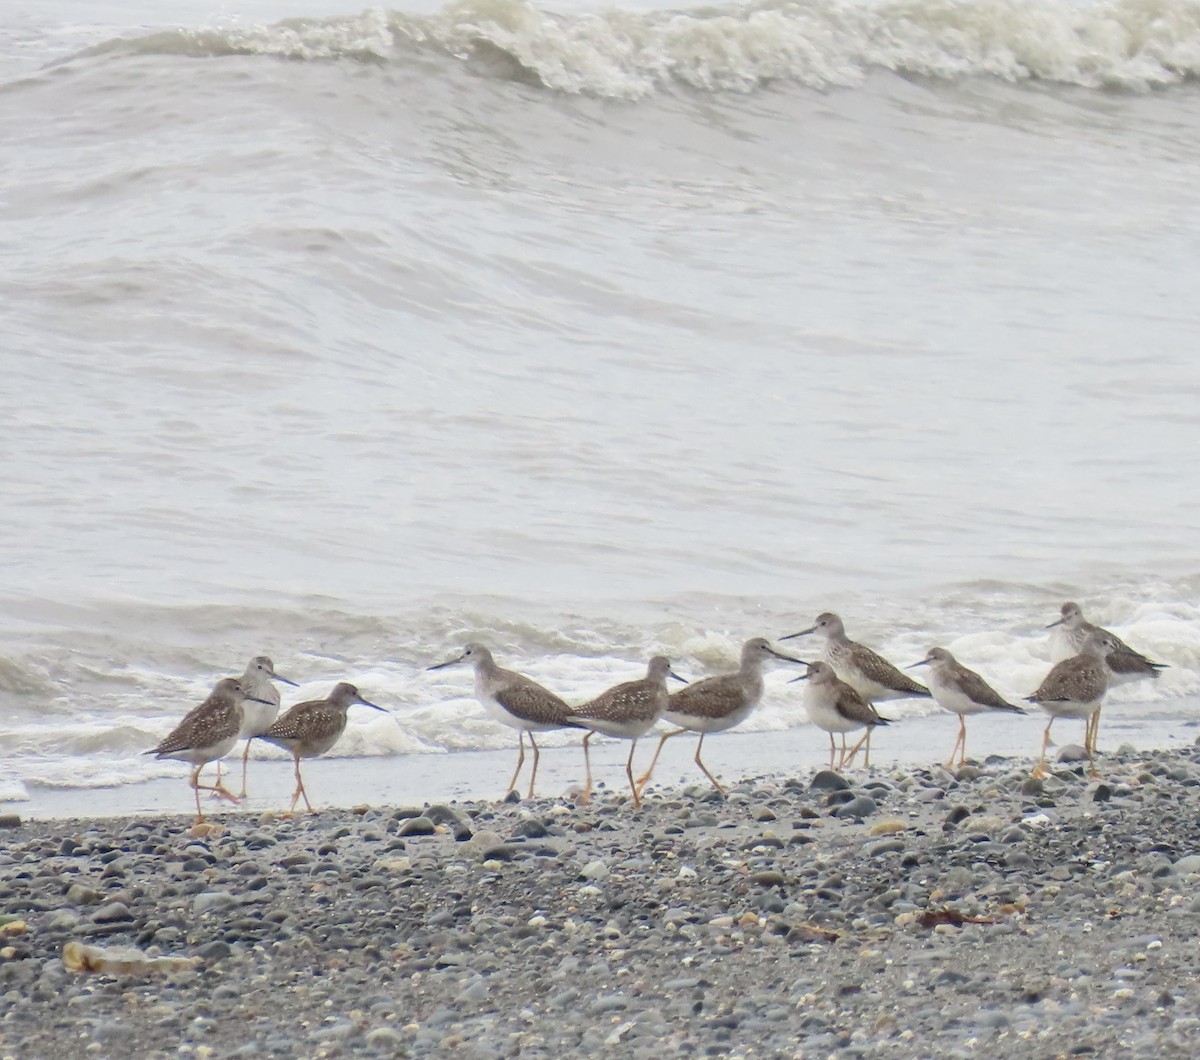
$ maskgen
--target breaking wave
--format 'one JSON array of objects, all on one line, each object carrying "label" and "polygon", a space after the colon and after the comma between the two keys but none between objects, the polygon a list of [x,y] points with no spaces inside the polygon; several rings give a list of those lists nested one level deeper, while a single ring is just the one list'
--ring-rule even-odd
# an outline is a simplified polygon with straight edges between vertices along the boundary
[{"label": "breaking wave", "polygon": [[219,24],[109,41],[87,50],[84,55],[170,54],[193,57],[260,55],[298,61],[405,62],[418,50],[434,51],[467,63],[481,74],[535,84],[556,92],[635,100],[677,86],[708,92],[749,92],[775,82],[792,82],[816,89],[857,86],[874,69],[943,80],[985,75],[1013,82],[1034,80],[1093,88],[1151,89],[1185,82],[1200,73],[1200,3],[1195,0],[1110,0],[1096,3],[1046,0],[782,0],[671,11],[637,12],[619,9],[559,15],[522,0],[457,0],[431,16],[375,8],[356,15],[323,19],[288,19],[272,25]]}]

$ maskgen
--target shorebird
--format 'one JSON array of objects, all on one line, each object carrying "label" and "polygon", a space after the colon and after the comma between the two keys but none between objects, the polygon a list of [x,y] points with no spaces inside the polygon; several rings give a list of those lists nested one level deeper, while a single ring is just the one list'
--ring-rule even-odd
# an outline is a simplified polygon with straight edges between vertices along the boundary
[{"label": "shorebird", "polygon": [[204,702],[190,711],[168,736],[153,749],[144,753],[188,762],[194,766],[189,782],[195,793],[198,824],[204,820],[200,805],[199,791],[206,790],[235,802],[239,800],[221,784],[219,778],[213,786],[199,785],[199,773],[203,766],[226,755],[236,743],[244,718],[243,704],[248,700],[262,702],[249,695],[238,678],[224,678],[218,682]]},{"label": "shorebird", "polygon": [[[253,698],[247,700],[244,706],[244,721],[238,737],[246,740],[242,761],[243,767],[243,780],[240,798],[244,800],[247,796],[247,770],[248,756],[252,740],[266,731],[275,720],[280,710],[281,696],[273,681],[278,681],[298,688],[295,682],[275,672],[273,661],[268,656],[258,656],[250,660],[240,680],[242,686]],[[218,760],[218,785],[220,782],[220,764]]]},{"label": "shorebird", "polygon": [[900,698],[929,697],[931,692],[871,649],[847,637],[842,620],[837,614],[827,612],[820,615],[813,626],[779,639],[788,640],[814,633],[822,633],[826,640],[822,659],[831,666],[838,678],[851,686],[868,703]]},{"label": "shorebird", "polygon": [[1006,701],[977,673],[961,665],[946,648],[931,647],[925,658],[911,665],[909,669],[925,665],[930,667],[928,686],[936,702],[946,710],[958,714],[960,723],[959,734],[946,764],[947,770],[953,766],[955,751],[959,752],[959,767],[965,763],[966,716],[991,711],[1002,711],[1025,714],[1023,709]]},{"label": "shorebird", "polygon": [[1086,719],[1085,742],[1091,775],[1097,775],[1094,764],[1093,717],[1100,709],[1102,700],[1110,684],[1111,672],[1105,660],[1107,655],[1117,649],[1117,638],[1100,630],[1087,634],[1081,654],[1056,663],[1036,691],[1025,699],[1040,706],[1051,717],[1044,732],[1041,756],[1033,772],[1034,777],[1044,777],[1046,750],[1050,743],[1050,733],[1054,720],[1060,717]]},{"label": "shorebird", "polygon": [[353,684],[342,682],[337,684],[326,699],[302,702],[293,706],[258,737],[289,751],[293,756],[297,786],[287,813],[293,812],[298,799],[303,796],[308,812],[314,812],[305,790],[300,770],[300,759],[319,756],[329,750],[338,740],[346,727],[348,709],[351,705],[360,704],[385,713],[386,709],[366,700]]},{"label": "shorebird", "polygon": [[[1067,602],[1061,605],[1061,617],[1044,628],[1055,630],[1051,637],[1051,658],[1054,663],[1079,655],[1088,634],[1095,632],[1110,636],[1117,648],[1110,652],[1106,660],[1110,671],[1110,688],[1146,678],[1157,679],[1166,665],[1155,663],[1128,645],[1115,634],[1084,619],[1080,605],[1074,602]],[[1100,713],[1098,709],[1089,720],[1085,741],[1094,749],[1097,741]]]},{"label": "shorebird", "polygon": [[734,727],[744,721],[760,702],[764,689],[762,667],[774,658],[807,666],[804,661],[776,651],[765,638],[752,638],[743,644],[739,671],[711,677],[693,683],[671,695],[663,718],[679,728],[665,732],[660,739],[648,768],[636,783],[639,796],[650,779],[664,744],[670,738],[689,732],[700,733],[694,760],[716,789],[724,796],[725,790],[702,762],[701,753],[705,735]]},{"label": "shorebird", "polygon": [[468,643],[460,655],[426,669],[436,670],[464,663],[474,666],[476,698],[494,719],[519,731],[519,758],[505,795],[514,790],[525,759],[524,735],[528,733],[533,752],[533,762],[527,797],[533,798],[540,751],[532,733],[580,726],[567,718],[572,708],[559,697],[524,675],[498,666],[489,650],[480,643]]},{"label": "shorebird", "polygon": [[[830,769],[834,769],[834,755],[836,750],[833,733],[841,733],[841,755],[835,768],[840,769],[851,764],[861,747],[865,746],[865,766],[869,767],[870,736],[875,726],[889,724],[889,719],[882,718],[871,704],[864,699],[851,685],[839,678],[833,668],[824,661],[810,662],[806,673],[794,679],[792,683],[803,680],[809,681],[805,694],[805,706],[811,721],[830,735]],[[847,752],[845,734],[864,727],[867,731],[853,749]]]},{"label": "shorebird", "polygon": [[645,678],[616,685],[591,701],[569,710],[568,719],[589,730],[583,739],[586,773],[585,787],[579,801],[586,806],[592,790],[592,777],[589,752],[589,740],[596,733],[632,740],[626,768],[635,809],[641,806],[640,794],[632,773],[632,760],[638,739],[652,728],[668,707],[669,699],[666,683],[668,677],[687,683],[671,670],[669,660],[661,655],[650,660]]}]

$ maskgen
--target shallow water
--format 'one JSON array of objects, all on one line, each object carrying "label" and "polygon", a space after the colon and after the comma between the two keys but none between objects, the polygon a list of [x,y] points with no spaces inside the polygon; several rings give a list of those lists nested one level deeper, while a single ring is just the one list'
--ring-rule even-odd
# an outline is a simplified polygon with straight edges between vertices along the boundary
[{"label": "shallow water", "polygon": [[[664,650],[695,677],[731,664],[744,637],[790,633],[833,606],[852,634],[904,662],[942,641],[1010,696],[1028,693],[1047,667],[1042,628],[1067,597],[1170,668],[1159,682],[1113,694],[1190,718],[1185,696],[1200,691],[1195,536],[1198,526],[1194,264],[1200,18],[1189,0],[1092,3],[847,0],[672,10],[565,3],[551,12],[510,0],[343,12],[318,3],[139,5],[53,1],[15,15],[0,40],[0,231],[4,565],[0,565],[0,795],[21,795],[26,784],[116,785],[183,769],[138,757],[221,675],[265,650],[308,696],[347,676],[396,716],[355,720],[338,753],[357,755],[506,746],[512,741],[472,703],[468,674],[422,672],[469,636],[573,698],[639,673],[646,655]],[[798,695],[779,674],[749,729],[803,725]]]}]

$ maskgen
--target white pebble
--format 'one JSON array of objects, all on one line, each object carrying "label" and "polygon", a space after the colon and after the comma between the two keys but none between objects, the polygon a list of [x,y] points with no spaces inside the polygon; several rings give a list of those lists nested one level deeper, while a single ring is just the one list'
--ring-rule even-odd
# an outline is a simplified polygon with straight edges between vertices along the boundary
[{"label": "white pebble", "polygon": [[608,878],[610,871],[606,863],[600,860],[596,860],[591,862],[585,866],[581,872],[582,877],[589,880],[602,881]]}]

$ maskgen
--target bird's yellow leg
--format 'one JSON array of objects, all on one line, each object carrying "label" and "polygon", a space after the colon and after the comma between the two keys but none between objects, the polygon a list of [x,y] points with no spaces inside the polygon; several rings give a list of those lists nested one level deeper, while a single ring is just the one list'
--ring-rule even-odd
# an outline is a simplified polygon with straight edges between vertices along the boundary
[{"label": "bird's yellow leg", "polygon": [[525,759],[524,736],[524,730],[518,730],[519,734],[519,755],[516,768],[510,782],[505,791],[506,796],[515,789],[517,779],[519,775]]},{"label": "bird's yellow leg", "polygon": [[1032,776],[1039,779],[1046,776],[1046,753],[1050,743],[1050,734],[1054,719],[1052,717],[1045,728],[1041,752],[1041,756],[1033,771]]},{"label": "bird's yellow leg", "polygon": [[641,808],[641,802],[636,783],[633,776],[632,764],[635,748],[636,750],[637,738],[632,740],[629,754],[627,758],[627,765],[626,770],[631,790],[634,808]]},{"label": "bird's yellow leg", "polygon": [[637,781],[637,788],[639,796],[650,779],[659,757],[664,744],[670,738],[689,731],[680,727],[679,729],[666,732],[662,735],[659,741],[654,754],[646,771]]}]

